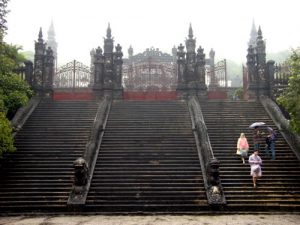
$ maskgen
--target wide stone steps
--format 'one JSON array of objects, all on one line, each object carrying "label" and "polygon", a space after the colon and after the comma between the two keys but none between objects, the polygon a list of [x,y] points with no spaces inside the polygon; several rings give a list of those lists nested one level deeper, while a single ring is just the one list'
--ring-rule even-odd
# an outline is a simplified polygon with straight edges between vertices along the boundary
[{"label": "wide stone steps", "polygon": [[234,101],[229,102],[210,101],[200,103],[207,128],[214,154],[221,162],[220,169],[222,183],[228,205],[227,206],[229,210],[280,210],[299,211],[300,207],[300,164],[294,153],[287,144],[280,134],[276,143],[276,160],[272,161],[266,156],[263,150],[259,151],[263,161],[263,168],[262,166],[263,175],[262,179],[258,181],[258,187],[253,189],[252,178],[250,175],[250,166],[247,164],[243,165],[240,158],[236,154],[236,144],[241,132],[245,133],[250,146],[250,155],[253,151],[252,130],[248,128],[251,123],[259,121],[264,122],[269,126],[275,128],[274,124],[259,102]]},{"label": "wide stone steps", "polygon": [[185,103],[177,101],[158,102],[121,101],[113,103],[108,119],[90,189],[85,208],[90,211],[124,212],[162,212],[192,210],[196,211],[207,206],[207,203],[199,160],[194,137],[191,128],[191,120]]},{"label": "wide stone steps", "polygon": [[71,187],[73,182],[73,161],[82,155],[86,145],[97,110],[98,106],[97,102],[93,101],[54,101],[44,98],[19,132],[15,138],[15,144],[18,150],[6,158],[1,172],[0,197],[0,213],[11,212],[23,212],[42,211],[47,212],[66,211],[66,205]]}]

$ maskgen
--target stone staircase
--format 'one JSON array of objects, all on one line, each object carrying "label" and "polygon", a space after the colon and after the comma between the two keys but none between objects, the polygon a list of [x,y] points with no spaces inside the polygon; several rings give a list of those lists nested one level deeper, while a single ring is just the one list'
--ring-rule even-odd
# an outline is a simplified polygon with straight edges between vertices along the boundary
[{"label": "stone staircase", "polygon": [[85,208],[87,212],[106,213],[158,213],[200,211],[207,208],[207,203],[199,160],[194,137],[191,128],[191,119],[185,102],[175,101],[115,101],[112,105],[102,142]]},{"label": "stone staircase", "polygon": [[276,143],[276,160],[272,161],[266,157],[264,151],[259,152],[263,162],[263,175],[262,179],[258,181],[258,186],[255,190],[252,185],[252,179],[250,175],[250,166],[247,164],[243,165],[240,158],[236,154],[236,144],[241,132],[245,133],[250,146],[250,153],[253,153],[252,130],[248,128],[250,124],[257,121],[261,121],[274,128],[276,127],[260,103],[256,102],[236,101],[210,101],[201,103],[201,107],[209,135],[214,155],[221,161],[220,171],[222,184],[224,188],[228,209],[232,211],[243,211],[247,210],[260,211],[267,211],[271,210],[282,211],[300,211],[300,163],[293,152],[280,134]]},{"label": "stone staircase", "polygon": [[0,175],[1,180],[0,187],[0,212],[12,212],[16,213],[37,212],[59,212],[66,211],[66,205],[71,187],[73,182],[73,162],[76,158],[81,156],[85,148],[97,109],[98,105],[95,101],[53,101],[49,99],[43,99],[16,137],[15,140],[17,151],[6,159]]}]

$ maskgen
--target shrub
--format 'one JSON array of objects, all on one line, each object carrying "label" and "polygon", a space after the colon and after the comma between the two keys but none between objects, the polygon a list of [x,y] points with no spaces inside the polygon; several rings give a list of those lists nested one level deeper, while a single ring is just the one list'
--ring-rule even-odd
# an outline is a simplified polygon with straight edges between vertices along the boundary
[{"label": "shrub", "polygon": [[17,110],[21,107],[27,104],[28,100],[28,97],[23,93],[19,91],[14,91],[5,96],[4,101],[5,106],[8,110],[7,111],[7,115],[8,119],[12,119]]},{"label": "shrub", "polygon": [[4,97],[0,92],[0,112],[1,112],[6,114],[7,110],[4,103]]},{"label": "shrub", "polygon": [[[0,75],[0,88],[2,92],[3,97],[2,97],[4,104],[4,108],[6,109],[7,113],[7,117],[10,119],[14,116],[15,112],[21,107],[27,104],[27,103],[29,99],[33,94],[33,92],[30,88],[28,84],[17,75],[13,74],[7,75],[2,75],[4,74]],[[1,107],[1,102],[0,104],[0,109]]]},{"label": "shrub", "polygon": [[12,129],[9,120],[8,120],[3,112],[0,112],[0,158],[2,158],[3,153],[14,152],[15,150],[14,143],[13,145],[14,141],[12,134]]}]

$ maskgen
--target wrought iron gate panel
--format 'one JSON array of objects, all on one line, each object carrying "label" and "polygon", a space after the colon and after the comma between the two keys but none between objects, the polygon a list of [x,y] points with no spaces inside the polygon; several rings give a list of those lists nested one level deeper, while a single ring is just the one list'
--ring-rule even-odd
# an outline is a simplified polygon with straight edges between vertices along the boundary
[{"label": "wrought iron gate panel", "polygon": [[288,85],[289,78],[291,75],[291,70],[290,65],[286,62],[282,63],[275,64],[274,71],[274,75],[272,79],[271,77],[272,83],[272,97],[275,99],[281,95],[283,91]]},{"label": "wrought iron gate panel", "polygon": [[91,79],[91,71],[89,67],[75,60],[71,62],[70,62],[65,65],[60,67],[57,71],[55,75],[54,82],[54,88],[84,88],[89,87]]},{"label": "wrought iron gate panel", "polygon": [[174,57],[166,53],[165,53],[153,48],[147,49],[142,53],[132,56],[128,59],[124,61],[123,68],[123,83],[125,91],[164,91],[168,90],[170,91],[175,90],[177,84],[176,65],[177,65]]},{"label": "wrought iron gate panel", "polygon": [[208,65],[205,67],[206,71],[206,84],[210,85],[213,84],[217,86],[215,87],[222,88],[227,88],[227,72],[226,63],[226,59],[225,59],[218,62],[212,66],[213,65]]}]

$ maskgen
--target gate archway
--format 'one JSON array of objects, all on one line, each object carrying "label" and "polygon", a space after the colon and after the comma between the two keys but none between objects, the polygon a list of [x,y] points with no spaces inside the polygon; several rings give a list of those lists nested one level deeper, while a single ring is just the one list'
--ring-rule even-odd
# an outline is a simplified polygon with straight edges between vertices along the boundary
[{"label": "gate archway", "polygon": [[88,100],[93,98],[91,87],[91,82],[92,76],[91,69],[87,66],[80,62],[75,60],[74,60],[58,68],[55,74],[53,84],[54,92],[53,97],[55,100],[78,99],[83,99]]},{"label": "gate archway", "polygon": [[166,53],[164,53],[152,47],[147,49],[142,53],[135,55],[132,54],[132,47],[129,51],[129,59],[124,59],[123,70],[123,75],[124,97],[125,100],[165,100],[176,99],[177,74],[176,73],[176,55],[172,56]]},{"label": "gate archway", "polygon": [[79,88],[84,88],[89,87],[91,79],[91,71],[89,67],[78,61],[74,60],[73,61],[66,64],[58,68],[58,69],[55,74],[54,81],[54,88],[72,88],[70,89]]}]

